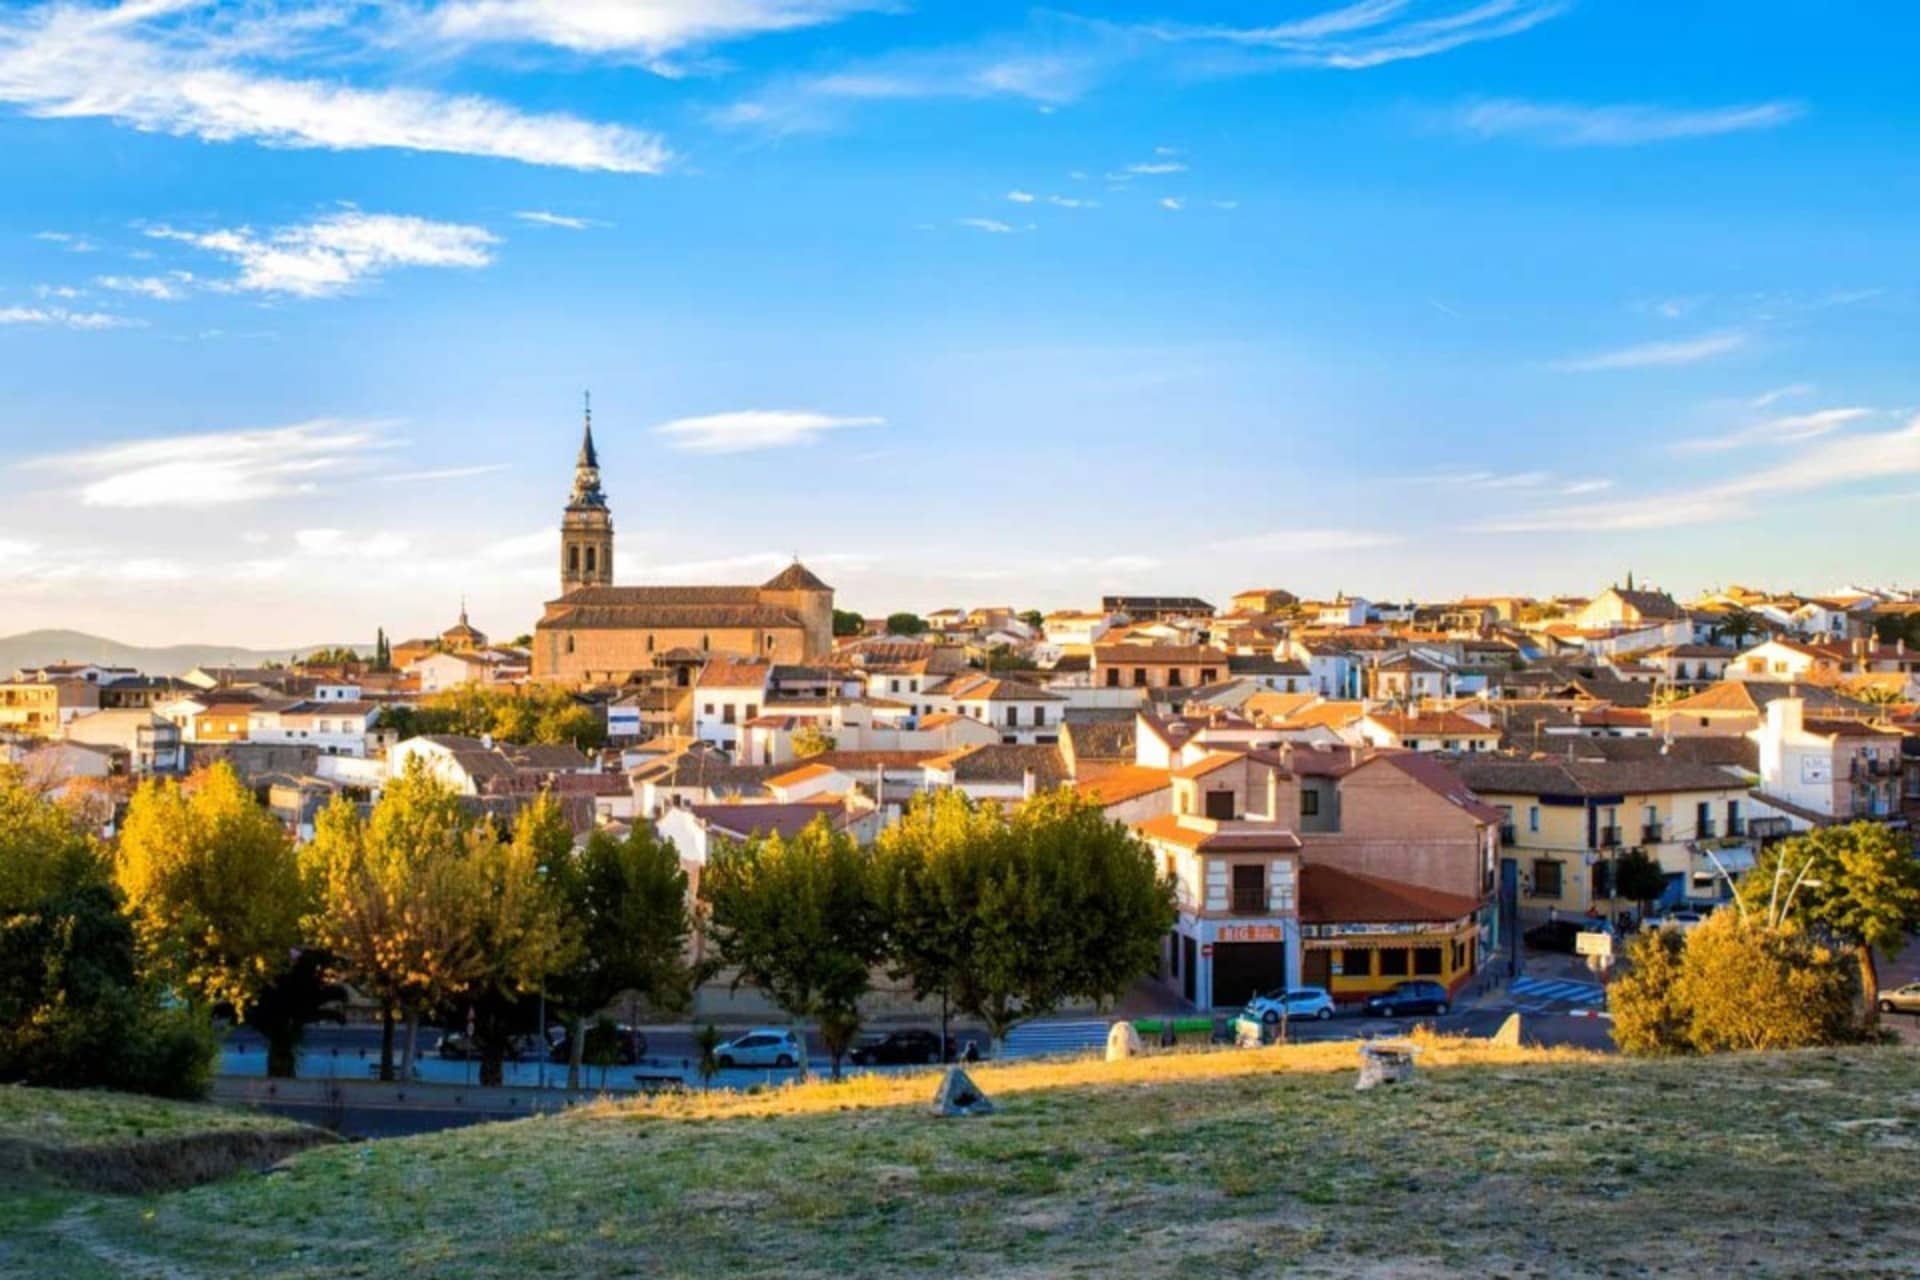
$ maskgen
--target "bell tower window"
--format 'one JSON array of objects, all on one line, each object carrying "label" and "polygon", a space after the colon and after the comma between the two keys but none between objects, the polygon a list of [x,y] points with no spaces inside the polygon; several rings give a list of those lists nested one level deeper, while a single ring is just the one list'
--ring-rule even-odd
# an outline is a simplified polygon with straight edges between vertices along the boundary
[{"label": "bell tower window", "polygon": [[596,572],[596,548],[589,546],[585,550],[585,571],[590,575]]},{"label": "bell tower window", "polygon": [[570,544],[568,550],[568,568],[570,573],[578,573],[580,566],[580,547],[576,544]]}]

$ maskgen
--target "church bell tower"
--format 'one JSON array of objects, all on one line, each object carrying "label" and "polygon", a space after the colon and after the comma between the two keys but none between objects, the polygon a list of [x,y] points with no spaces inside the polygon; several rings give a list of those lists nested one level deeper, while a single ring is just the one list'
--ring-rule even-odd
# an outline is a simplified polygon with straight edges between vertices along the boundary
[{"label": "church bell tower", "polygon": [[610,586],[613,581],[613,526],[606,498],[601,488],[598,460],[591,429],[590,394],[585,404],[585,423],[571,495],[563,516],[561,548],[561,578],[563,595],[583,587]]}]

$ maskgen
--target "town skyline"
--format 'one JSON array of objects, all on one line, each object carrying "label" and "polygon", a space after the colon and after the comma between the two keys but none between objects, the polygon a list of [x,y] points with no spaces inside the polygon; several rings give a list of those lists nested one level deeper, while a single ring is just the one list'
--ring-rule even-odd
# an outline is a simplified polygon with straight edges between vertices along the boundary
[{"label": "town skyline", "polygon": [[1684,16],[1544,0],[1102,6],[1096,16],[988,3],[959,12],[834,0],[592,7],[444,0],[394,7],[151,3],[23,4],[0,16],[0,156],[27,180],[0,220],[0,631],[69,627],[141,644],[219,640],[262,647],[438,630],[460,601],[502,637],[532,628],[551,585],[583,391],[590,389],[625,583],[762,582],[797,555],[862,613],[993,603],[1083,609],[1112,592],[1224,595],[1256,585],[1394,599],[1596,592],[1628,573],[1682,595],[1736,582],[1798,592],[1908,585],[1920,479],[1908,77],[1899,52],[1920,19],[1901,13],[1714,7]]}]

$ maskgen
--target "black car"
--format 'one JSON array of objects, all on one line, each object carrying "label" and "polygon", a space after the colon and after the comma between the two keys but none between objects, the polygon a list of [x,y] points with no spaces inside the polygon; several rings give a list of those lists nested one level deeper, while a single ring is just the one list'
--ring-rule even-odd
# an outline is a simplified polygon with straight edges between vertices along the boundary
[{"label": "black car", "polygon": [[[451,1032],[442,1037],[437,1047],[438,1055],[445,1060],[463,1061],[480,1059],[482,1055],[479,1046],[465,1032]],[[502,1056],[505,1061],[519,1062],[534,1057],[536,1053],[534,1037],[529,1034],[510,1037]]]},{"label": "black car", "polygon": [[1445,987],[1436,982],[1415,980],[1399,983],[1386,992],[1369,997],[1365,1002],[1364,1011],[1369,1016],[1393,1017],[1419,1014],[1442,1015],[1448,1012],[1450,1005],[1449,995]]},{"label": "black car", "polygon": [[1577,920],[1558,920],[1539,925],[1526,931],[1523,936],[1526,946],[1532,950],[1572,954],[1576,951],[1578,935],[1585,932],[1616,932],[1609,921],[1591,918],[1584,918]]},{"label": "black car", "polygon": [[932,1031],[909,1029],[868,1037],[853,1048],[849,1056],[853,1064],[860,1066],[938,1063],[941,1058],[939,1037]]},{"label": "black car", "polygon": [[[594,1024],[587,1026],[582,1060],[589,1063],[610,1058],[613,1064],[625,1066],[637,1065],[645,1058],[649,1047],[647,1037],[638,1029],[623,1025]],[[549,1062],[566,1063],[571,1060],[571,1039],[564,1025],[549,1029]]]}]

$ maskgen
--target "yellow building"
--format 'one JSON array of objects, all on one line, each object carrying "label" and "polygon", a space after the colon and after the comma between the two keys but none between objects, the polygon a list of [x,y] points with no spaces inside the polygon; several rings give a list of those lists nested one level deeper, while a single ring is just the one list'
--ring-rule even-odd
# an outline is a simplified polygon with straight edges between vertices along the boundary
[{"label": "yellow building", "polygon": [[41,680],[0,682],[0,731],[36,737],[59,737],[65,721],[84,711],[98,709],[99,691],[96,685],[81,679]]},{"label": "yellow building", "polygon": [[1628,849],[1642,849],[1654,856],[1668,876],[1684,878],[1682,896],[1718,898],[1711,861],[1698,852],[1702,841],[1740,840],[1745,834],[1750,785],[1728,769],[1667,757],[1631,761],[1466,759],[1457,765],[1457,774],[1481,799],[1503,812],[1502,860],[1516,866],[1520,911],[1527,917],[1606,915],[1637,905],[1615,893],[1614,867]]},{"label": "yellow building", "polygon": [[1308,862],[1302,869],[1299,914],[1303,950],[1302,979],[1306,984],[1322,986],[1338,1001],[1357,1001],[1411,979],[1433,980],[1453,991],[1473,975],[1479,962],[1481,900]]}]

